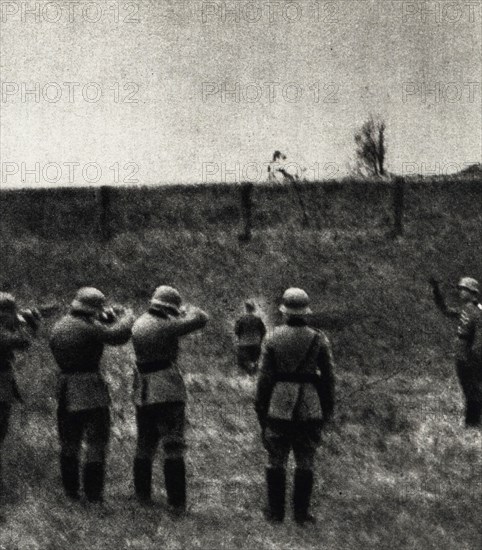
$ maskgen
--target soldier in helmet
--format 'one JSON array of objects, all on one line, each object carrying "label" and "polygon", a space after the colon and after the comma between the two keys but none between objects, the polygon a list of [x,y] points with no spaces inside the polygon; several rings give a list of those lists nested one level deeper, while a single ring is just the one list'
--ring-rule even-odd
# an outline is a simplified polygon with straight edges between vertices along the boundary
[{"label": "soldier in helmet", "polygon": [[310,312],[308,295],[302,289],[290,288],[284,292],[280,309],[283,315],[283,325],[276,328],[266,343],[258,384],[255,407],[262,430],[264,443],[269,455],[269,464],[266,471],[268,506],[264,514],[269,521],[282,522],[285,514],[286,469],[289,453],[293,450],[296,465],[293,496],[294,520],[300,524],[315,521],[309,510],[314,478],[314,460],[316,449],[320,442],[323,423],[331,419],[334,407],[334,382],[333,373],[334,363],[330,343],[325,334],[307,326],[307,316]]},{"label": "soldier in helmet", "polygon": [[258,362],[261,352],[261,345],[266,332],[266,327],[262,320],[256,313],[256,306],[253,300],[246,300],[245,305],[246,313],[236,321],[235,328],[235,334],[238,340],[237,347],[237,355],[238,365],[240,369],[249,374],[255,374]]},{"label": "soldier in helmet", "polygon": [[12,406],[15,401],[21,401],[21,397],[16,384],[13,369],[16,351],[24,351],[29,347],[32,337],[36,335],[41,319],[37,309],[18,311],[14,297],[10,294],[0,291],[0,486],[2,482],[2,448],[8,429]]},{"label": "soldier in helmet", "polygon": [[86,499],[91,502],[101,502],[103,498],[106,457],[110,433],[110,400],[106,384],[100,373],[100,363],[105,345],[121,345],[128,342],[134,318],[131,312],[122,308],[105,309],[105,295],[95,288],[84,287],[79,289],[70,307],[70,311],[54,325],[50,339],[50,347],[60,370],[58,394],[58,426],[61,449],[60,464],[62,481],[66,496],[74,500],[79,500],[80,476],[80,452],[84,436],[87,444],[86,458],[83,468],[83,486]]},{"label": "soldier in helmet", "polygon": [[164,453],[164,464],[163,471],[168,502],[173,513],[180,515],[184,513],[186,508],[186,477],[184,457],[185,447],[184,437],[186,390],[182,376],[177,365],[179,349],[179,338],[204,327],[208,320],[208,315],[197,307],[182,307],[182,300],[178,291],[170,286],[160,286],[155,291],[147,312],[137,319],[133,327],[132,338],[137,362],[136,383],[134,389],[138,435],[137,448],[134,466],[134,482],[136,495],[140,502],[147,504],[151,502],[152,473],[152,465],[159,442],[162,442]]},{"label": "soldier in helmet", "polygon": [[[440,289],[439,282],[432,278],[430,280],[436,304],[443,314],[450,318],[458,319],[456,350],[456,368],[458,377],[465,399],[465,423],[466,427],[480,426],[482,418],[482,352],[480,338],[480,333],[482,322],[482,312],[481,307],[478,303],[479,285],[478,281],[470,277],[462,277],[457,284],[461,304],[459,308],[448,307]],[[479,332],[479,341],[477,341],[477,332]]]}]

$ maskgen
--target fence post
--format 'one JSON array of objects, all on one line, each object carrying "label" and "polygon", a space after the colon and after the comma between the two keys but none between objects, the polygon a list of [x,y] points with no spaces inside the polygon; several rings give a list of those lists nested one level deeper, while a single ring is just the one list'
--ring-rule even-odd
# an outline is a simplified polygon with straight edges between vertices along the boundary
[{"label": "fence post", "polygon": [[[302,214],[302,227],[309,227],[310,223],[303,198],[302,196],[303,192],[301,186],[299,186],[297,181],[291,175],[291,182],[293,186],[299,202],[300,207]],[[306,191],[306,186],[304,186],[304,187]]]},{"label": "fence post", "polygon": [[101,240],[105,242],[110,240],[112,238],[111,215],[111,210],[112,188],[106,185],[100,186],[98,199],[99,207],[99,228]]},{"label": "fence post", "polygon": [[252,200],[253,184],[250,182],[241,182],[241,211],[242,217],[244,224],[244,233],[239,235],[239,241],[250,241],[252,236],[252,210],[253,204]]},{"label": "fence post", "polygon": [[405,186],[405,182],[404,178],[400,177],[396,177],[394,181],[393,194],[393,210],[394,220],[393,237],[402,236],[403,232],[403,225],[404,203]]}]

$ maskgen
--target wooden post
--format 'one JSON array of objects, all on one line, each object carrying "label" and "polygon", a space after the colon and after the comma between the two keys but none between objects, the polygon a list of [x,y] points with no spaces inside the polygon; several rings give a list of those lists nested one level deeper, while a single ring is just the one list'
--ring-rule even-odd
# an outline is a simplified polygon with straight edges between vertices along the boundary
[{"label": "wooden post", "polygon": [[112,229],[110,221],[111,213],[111,205],[112,193],[111,195],[112,188],[105,185],[100,187],[99,192],[99,226],[100,236],[101,240],[105,242],[110,240],[112,237]]},{"label": "wooden post", "polygon": [[302,214],[302,227],[309,227],[310,225],[309,219],[303,199],[302,194],[302,190],[295,179],[290,175],[292,185],[293,185],[295,192],[297,196]]},{"label": "wooden post", "polygon": [[403,232],[403,225],[404,203],[405,186],[405,182],[404,178],[400,177],[396,177],[394,182],[393,193],[393,210],[394,220],[393,237],[402,236]]},{"label": "wooden post", "polygon": [[252,210],[253,204],[252,200],[253,184],[250,182],[242,182],[241,185],[241,211],[242,217],[244,224],[244,233],[239,235],[239,241],[250,241],[252,236]]}]

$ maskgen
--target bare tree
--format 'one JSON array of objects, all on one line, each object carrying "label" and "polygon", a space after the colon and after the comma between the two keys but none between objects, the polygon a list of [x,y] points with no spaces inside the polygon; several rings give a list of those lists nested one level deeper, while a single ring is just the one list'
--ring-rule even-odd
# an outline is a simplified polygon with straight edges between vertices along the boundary
[{"label": "bare tree", "polygon": [[357,170],[363,175],[379,177],[380,176],[385,176],[386,173],[384,164],[386,152],[385,133],[386,126],[384,121],[380,120],[376,120],[371,116],[355,134],[357,165]]}]

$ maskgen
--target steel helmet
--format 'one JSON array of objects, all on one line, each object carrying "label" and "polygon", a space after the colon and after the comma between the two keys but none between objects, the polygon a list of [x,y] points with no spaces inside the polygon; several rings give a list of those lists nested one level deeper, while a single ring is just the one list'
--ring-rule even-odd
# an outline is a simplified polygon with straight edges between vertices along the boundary
[{"label": "steel helmet", "polygon": [[165,308],[170,309],[176,313],[176,314],[180,314],[182,310],[181,307],[182,303],[182,299],[178,291],[174,288],[170,286],[164,285],[160,285],[155,291],[151,300],[150,305],[152,309],[161,308]]},{"label": "steel helmet", "polygon": [[303,315],[311,313],[309,305],[310,300],[308,294],[303,290],[299,288],[289,288],[284,293],[282,299],[282,303],[279,309],[282,313],[293,315]]},{"label": "steel helmet", "polygon": [[469,277],[462,277],[459,281],[457,287],[460,289],[464,289],[469,291],[477,295],[479,294],[479,284],[477,280],[473,278]]},{"label": "steel helmet", "polygon": [[101,312],[105,304],[105,295],[97,289],[92,287],[83,287],[78,290],[74,299],[71,304],[71,311],[73,312],[89,314],[95,314]]},{"label": "steel helmet", "polygon": [[4,292],[0,292],[0,312],[5,312],[10,313],[15,311],[16,309],[16,305],[15,298],[9,293]]}]

